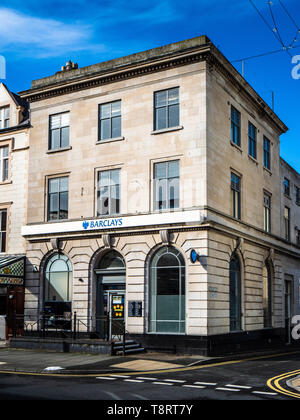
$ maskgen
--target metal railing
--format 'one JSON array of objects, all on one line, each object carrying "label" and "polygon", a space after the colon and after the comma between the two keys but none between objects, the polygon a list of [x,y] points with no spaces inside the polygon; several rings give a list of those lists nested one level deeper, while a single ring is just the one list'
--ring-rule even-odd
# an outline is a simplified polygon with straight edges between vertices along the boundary
[{"label": "metal railing", "polygon": [[107,316],[82,317],[75,312],[66,316],[43,313],[37,316],[31,315],[24,315],[12,314],[6,319],[9,337],[15,338],[20,337],[29,337],[54,340],[68,339],[76,341],[82,339],[89,340],[96,339],[106,341],[119,341],[125,343],[127,332],[125,328],[125,323],[123,319],[111,318]]}]

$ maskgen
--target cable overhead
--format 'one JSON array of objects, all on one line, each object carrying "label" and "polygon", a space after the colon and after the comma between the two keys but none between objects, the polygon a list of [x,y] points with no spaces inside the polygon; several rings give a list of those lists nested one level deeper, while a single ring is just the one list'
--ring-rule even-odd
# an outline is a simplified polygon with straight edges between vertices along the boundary
[{"label": "cable overhead", "polygon": [[270,1],[268,1],[269,6],[273,22],[275,26],[275,28],[272,28],[270,25],[259,10],[256,6],[252,0],[249,0],[249,1],[253,7],[255,9],[266,25],[278,41],[282,46],[283,50],[287,52],[290,57],[291,57],[290,52],[289,54],[287,46],[283,43],[283,41],[278,30],[273,12],[271,6],[272,6],[272,2]]},{"label": "cable overhead", "polygon": [[251,56],[236,60],[231,61],[231,63],[236,63],[253,59],[257,58],[261,58],[261,57],[278,53],[284,51],[281,49],[277,50],[276,50],[259,54]]},{"label": "cable overhead", "polygon": [[[235,63],[249,60],[251,59],[260,58],[264,56],[270,55],[282,52],[285,52],[285,50],[281,49],[277,50],[276,50],[263,53],[251,56],[236,60],[231,61],[231,63]],[[294,46],[289,49],[295,49],[300,48],[300,45],[296,46]]]},{"label": "cable overhead", "polygon": [[278,0],[281,6],[284,10],[293,24],[297,29],[297,33],[290,45],[288,46],[285,45],[279,31],[276,21],[275,16],[272,9],[273,3],[271,0],[268,0],[268,3],[271,16],[274,26],[273,30],[272,28],[266,19],[260,11],[256,6],[252,0],[248,0],[261,18],[265,24],[275,37],[281,45],[282,47],[281,49],[270,51],[236,60],[231,61],[232,64],[237,63],[242,63],[242,76],[245,77],[244,74],[245,61],[270,55],[276,54],[282,52],[287,52],[291,58],[290,50],[300,48],[300,45],[294,46],[300,33],[300,28],[297,24],[295,20],[282,2],[281,0]]},{"label": "cable overhead", "polygon": [[300,28],[299,26],[286,7],[282,2],[283,1],[279,0],[279,3],[291,21],[296,28],[297,30],[296,34],[293,40],[289,46],[290,49],[297,41],[300,33]]},{"label": "cable overhead", "polygon": [[[280,34],[278,26],[276,22],[274,14],[272,9],[273,3],[272,1],[268,1],[269,7],[270,12],[274,26],[274,27],[273,31],[277,34],[279,41],[284,49],[287,48],[284,43]],[[289,52],[287,50],[287,53],[291,56]]]},{"label": "cable overhead", "polygon": [[293,18],[289,12],[286,7],[282,2],[281,0],[278,0],[280,4],[292,22],[296,28],[298,32],[300,30],[299,25],[298,26],[296,22]]},{"label": "cable overhead", "polygon": [[276,38],[279,42],[280,42],[280,41],[277,34],[274,31],[262,14],[253,2],[254,1],[250,0],[249,1],[253,7],[259,15],[263,21],[269,29],[271,32]]}]

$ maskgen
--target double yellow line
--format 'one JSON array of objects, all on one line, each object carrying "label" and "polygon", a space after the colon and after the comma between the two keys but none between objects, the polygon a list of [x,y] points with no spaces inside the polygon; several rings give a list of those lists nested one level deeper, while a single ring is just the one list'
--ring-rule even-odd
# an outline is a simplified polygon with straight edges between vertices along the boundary
[{"label": "double yellow line", "polygon": [[275,391],[288,396],[295,398],[300,399],[300,393],[293,392],[287,389],[280,385],[281,382],[289,379],[295,377],[300,374],[300,370],[296,370],[294,371],[282,374],[268,380],[267,383],[268,387]]}]

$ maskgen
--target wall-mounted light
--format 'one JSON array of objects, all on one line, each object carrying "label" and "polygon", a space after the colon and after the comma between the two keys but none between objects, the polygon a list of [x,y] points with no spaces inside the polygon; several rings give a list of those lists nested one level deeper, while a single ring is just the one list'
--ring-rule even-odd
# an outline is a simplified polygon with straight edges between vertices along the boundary
[{"label": "wall-mounted light", "polygon": [[39,271],[37,266],[35,265],[33,265],[33,272],[38,272]]}]

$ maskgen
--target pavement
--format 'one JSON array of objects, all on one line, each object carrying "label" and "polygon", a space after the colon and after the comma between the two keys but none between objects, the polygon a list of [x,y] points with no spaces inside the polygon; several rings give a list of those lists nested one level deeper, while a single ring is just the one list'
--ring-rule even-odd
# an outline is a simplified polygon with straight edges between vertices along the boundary
[{"label": "pavement", "polygon": [[[60,353],[56,352],[36,350],[13,349],[0,342],[0,372],[47,373],[78,375],[89,375],[105,373],[146,372],[173,369],[210,364],[242,359],[252,359],[250,358],[283,353],[283,350],[268,350],[257,352],[238,354],[234,354],[223,357],[207,357],[196,355],[178,355],[174,354],[149,352],[123,356],[112,356],[104,354]],[[285,348],[284,352],[288,353],[294,351],[294,348]]]},{"label": "pavement", "polygon": [[295,389],[296,391],[300,393],[300,376],[298,376],[296,377],[291,380],[287,381],[287,385],[291,388]]},{"label": "pavement", "polygon": [[145,371],[180,368],[210,360],[209,358],[198,356],[184,356],[155,353],[148,353],[135,355],[119,356],[113,356],[102,354],[59,353],[47,351],[42,351],[18,349],[13,349],[8,347],[0,346],[0,371],[35,373],[47,373],[76,374],[94,374],[112,372],[135,371]]}]

